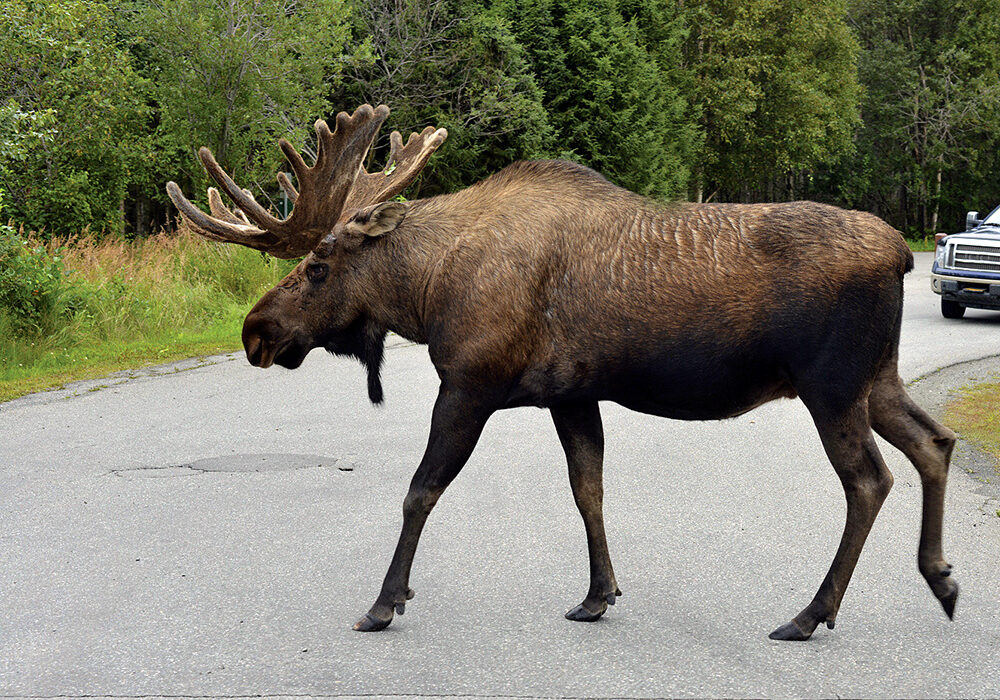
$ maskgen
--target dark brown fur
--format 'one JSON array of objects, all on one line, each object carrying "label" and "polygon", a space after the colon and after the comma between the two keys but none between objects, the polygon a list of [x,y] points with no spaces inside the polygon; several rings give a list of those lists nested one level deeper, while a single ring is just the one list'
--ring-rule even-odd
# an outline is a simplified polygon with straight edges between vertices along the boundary
[{"label": "dark brown fur", "polygon": [[603,438],[598,400],[612,400],[635,410],[675,418],[700,420],[733,417],[775,398],[799,396],[808,407],[848,498],[848,521],[833,566],[812,602],[793,620],[771,634],[776,639],[805,639],[824,620],[831,628],[866,536],[892,481],[873,440],[872,427],[914,461],[926,489],[919,567],[950,617],[958,591],[940,549],[944,485],[954,434],[928,417],[905,394],[896,369],[904,273],[912,268],[912,256],[898,232],[871,215],[808,202],[749,205],[658,205],[619,188],[587,168],[564,162],[520,162],[461,192],[408,203],[399,223],[382,204],[347,218],[277,287],[265,295],[245,320],[244,342],[252,364],[296,367],[314,346],[358,357],[368,366],[370,396],[379,401],[382,340],[388,331],[427,345],[441,382],[428,445],[404,504],[404,529],[378,599],[355,629],[382,630],[411,596],[409,570],[423,524],[438,497],[463,466],[490,414],[502,408],[531,405],[550,409],[567,456],[572,487],[586,527],[591,561],[591,586],[583,603],[566,614],[573,620],[597,620],[619,593],[604,536],[601,489]]}]

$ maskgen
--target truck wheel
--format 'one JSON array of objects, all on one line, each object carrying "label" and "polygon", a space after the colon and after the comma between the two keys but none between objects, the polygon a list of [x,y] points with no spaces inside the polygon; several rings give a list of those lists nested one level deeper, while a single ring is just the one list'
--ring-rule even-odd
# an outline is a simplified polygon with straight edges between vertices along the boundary
[{"label": "truck wheel", "polygon": [[963,317],[967,308],[957,302],[945,299],[941,299],[941,312],[944,317],[950,319],[959,319]]}]

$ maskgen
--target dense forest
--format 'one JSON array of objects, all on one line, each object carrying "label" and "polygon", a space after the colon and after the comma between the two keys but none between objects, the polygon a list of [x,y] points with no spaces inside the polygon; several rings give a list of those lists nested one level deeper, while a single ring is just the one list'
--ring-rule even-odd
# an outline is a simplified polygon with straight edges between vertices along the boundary
[{"label": "dense forest", "polygon": [[85,230],[141,237],[168,223],[172,215],[164,190],[166,180],[176,179],[188,193],[203,193],[206,183],[194,150],[206,144],[229,171],[260,200],[279,206],[274,173],[285,168],[275,141],[283,135],[308,152],[312,121],[365,102],[391,105],[390,127],[406,132],[431,124],[448,128],[451,139],[431,161],[412,196],[461,188],[519,158],[559,157],[587,163],[620,185],[655,198],[701,201],[769,201],[809,198],[872,211],[914,237],[960,228],[966,209],[986,209],[1000,202],[1000,58],[995,45],[1000,25],[1000,0],[522,0],[4,0],[0,21],[0,205],[3,217],[50,236]]}]

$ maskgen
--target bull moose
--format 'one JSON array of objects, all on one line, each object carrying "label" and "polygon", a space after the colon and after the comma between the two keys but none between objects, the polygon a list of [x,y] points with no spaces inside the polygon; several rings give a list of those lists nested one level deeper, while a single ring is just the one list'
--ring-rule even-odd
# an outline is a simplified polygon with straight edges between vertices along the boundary
[{"label": "bull moose", "polygon": [[228,209],[215,188],[209,188],[210,216],[189,202],[175,183],[168,183],[168,194],[191,227],[206,238],[240,244],[284,258],[305,257],[287,277],[261,298],[245,319],[242,338],[249,363],[297,368],[313,347],[357,358],[367,369],[369,398],[381,403],[380,370],[387,331],[426,345],[440,380],[427,446],[404,500],[402,531],[378,597],[354,630],[383,630],[413,595],[408,578],[422,528],[437,500],[466,463],[490,415],[500,409],[533,405],[549,409],[566,455],[571,488],[586,529],[591,581],[585,599],[565,615],[573,621],[597,621],[620,594],[606,542],[602,508],[603,429],[598,401],[613,401],[633,410],[677,419],[710,420],[737,416],[773,399],[799,397],[808,409],[847,496],[846,525],[831,567],[811,602],[793,619],[771,632],[771,639],[807,640],[820,622],[831,627],[871,526],[893,482],[873,437],[872,429],[908,456],[922,478],[923,507],[918,567],[950,619],[959,592],[942,552],[943,497],[955,435],[916,406],[905,391],[897,370],[903,284],[914,260],[900,233],[873,215],[807,202],[768,204],[694,204],[653,202],[614,185],[590,168],[561,161],[518,162],[459,192],[406,202],[389,201],[409,186],[448,133],[430,126],[405,142],[393,131],[387,168],[370,174],[362,165],[390,109],[363,105],[352,114],[338,113],[334,130],[317,120],[317,153],[311,168],[286,139],[278,142],[299,184],[282,174],[277,179],[295,204],[287,219],[276,219],[228,176],[205,147],[199,151],[204,167],[237,207]]}]

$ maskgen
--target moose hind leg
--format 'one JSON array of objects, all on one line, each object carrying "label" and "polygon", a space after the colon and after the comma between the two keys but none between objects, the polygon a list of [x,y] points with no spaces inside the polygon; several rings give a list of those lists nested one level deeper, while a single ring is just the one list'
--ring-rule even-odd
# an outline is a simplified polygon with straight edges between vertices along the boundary
[{"label": "moose hind leg", "polygon": [[598,402],[581,402],[553,407],[551,412],[559,438],[566,454],[570,481],[575,501],[583,519],[587,537],[590,568],[590,586],[584,601],[566,613],[566,618],[575,621],[597,621],[621,594],[615,579],[606,538],[603,515],[603,487],[602,480],[604,437]]},{"label": "moose hind leg", "polygon": [[826,452],[844,486],[847,503],[846,523],[840,544],[828,573],[810,604],[789,622],[775,630],[769,635],[771,639],[800,641],[808,639],[819,623],[824,622],[832,629],[843,597],[871,527],[894,481],[879,452],[870,428],[866,401],[862,398],[844,411],[830,411],[808,403]]},{"label": "moose hind leg", "polygon": [[944,497],[949,463],[956,436],[952,431],[936,422],[911,400],[894,368],[881,373],[873,387],[869,400],[872,427],[882,437],[906,455],[916,468],[921,479],[923,497],[921,530],[918,554],[918,568],[948,616],[952,619],[958,594],[958,585],[951,576],[951,567],[944,558],[942,544]]}]

